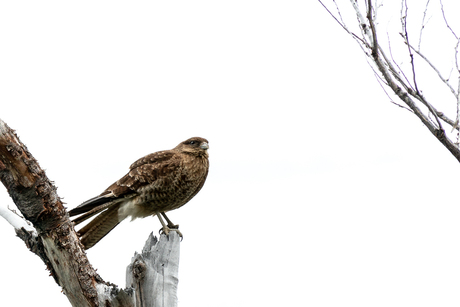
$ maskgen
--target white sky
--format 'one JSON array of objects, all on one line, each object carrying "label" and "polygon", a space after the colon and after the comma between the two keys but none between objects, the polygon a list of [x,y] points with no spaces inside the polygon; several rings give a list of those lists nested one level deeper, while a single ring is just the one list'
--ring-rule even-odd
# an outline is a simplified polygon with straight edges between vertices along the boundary
[{"label": "white sky", "polygon": [[[358,45],[337,25],[316,1],[81,1],[20,1],[0,2],[0,118],[14,129],[56,185],[69,209],[98,194],[125,173],[132,162],[146,154],[171,148],[190,136],[202,136],[210,140],[210,174],[202,191],[188,205],[168,215],[183,232],[179,278],[179,307],[316,306],[458,306],[460,281],[460,208],[458,202],[458,163],[412,114],[391,104],[372,74]],[[2,275],[0,285],[2,300],[14,300],[16,306],[34,306],[40,301],[50,306],[70,306],[38,257],[29,252],[7,221],[0,220]],[[91,262],[104,279],[124,287],[125,269],[135,251],[140,251],[150,232],[161,228],[156,217],[123,223],[87,253]],[[0,207],[14,206],[5,189],[0,194]]]}]

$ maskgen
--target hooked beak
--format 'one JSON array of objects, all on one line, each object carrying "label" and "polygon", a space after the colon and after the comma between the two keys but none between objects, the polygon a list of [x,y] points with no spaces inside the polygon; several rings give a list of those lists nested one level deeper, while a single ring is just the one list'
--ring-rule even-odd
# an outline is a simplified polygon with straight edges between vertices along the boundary
[{"label": "hooked beak", "polygon": [[200,146],[200,148],[205,150],[209,149],[209,146],[207,142],[203,142]]}]

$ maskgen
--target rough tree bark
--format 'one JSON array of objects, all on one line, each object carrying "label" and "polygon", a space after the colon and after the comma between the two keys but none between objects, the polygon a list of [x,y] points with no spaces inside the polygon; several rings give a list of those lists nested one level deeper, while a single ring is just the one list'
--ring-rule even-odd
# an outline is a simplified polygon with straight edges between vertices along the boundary
[{"label": "rough tree bark", "polygon": [[[0,179],[23,216],[33,227],[27,225],[25,221],[23,223],[7,218],[15,228],[17,234],[26,244],[28,248],[42,259],[53,278],[68,298],[72,306],[177,306],[176,290],[178,281],[177,277],[180,239],[174,231],[168,236],[162,234],[158,243],[151,235],[148,239],[142,255],[135,255],[127,271],[127,289],[119,289],[116,285],[105,282],[96,272],[89,262],[61,200],[57,194],[56,189],[24,144],[22,144],[13,130],[0,120]],[[4,216],[11,214],[3,209],[0,213]]]}]

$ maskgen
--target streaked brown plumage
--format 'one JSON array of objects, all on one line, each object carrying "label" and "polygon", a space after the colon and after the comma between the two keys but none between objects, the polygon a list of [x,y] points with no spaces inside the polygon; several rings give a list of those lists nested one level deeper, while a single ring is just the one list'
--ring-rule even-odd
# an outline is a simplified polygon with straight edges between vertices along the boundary
[{"label": "streaked brown plumage", "polygon": [[[173,149],[150,154],[138,160],[131,165],[129,173],[113,184],[98,196],[87,201],[69,211],[69,216],[78,216],[73,221],[76,225],[93,216],[98,215],[85,226],[78,231],[82,244],[88,249],[92,247],[124,219],[130,216],[134,219],[157,215],[163,227],[163,231],[167,233],[172,229],[178,231],[176,226],[166,217],[165,212],[176,209],[184,205],[199,192],[205,181],[208,173],[209,165],[207,150],[209,146],[206,139],[198,137],[193,137],[181,143]],[[162,221],[161,214],[167,221],[168,226]]]}]

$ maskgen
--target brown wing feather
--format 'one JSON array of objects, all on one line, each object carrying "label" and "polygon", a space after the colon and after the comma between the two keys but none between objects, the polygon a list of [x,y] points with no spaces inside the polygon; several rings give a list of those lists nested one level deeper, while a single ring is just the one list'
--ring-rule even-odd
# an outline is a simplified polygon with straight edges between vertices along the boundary
[{"label": "brown wing feather", "polygon": [[161,177],[165,176],[172,169],[176,167],[177,163],[175,160],[176,154],[172,151],[163,151],[148,155],[138,160],[130,166],[130,172],[108,188],[105,190],[111,192],[116,197],[125,197],[137,191],[144,186],[152,183]]},{"label": "brown wing feather", "polygon": [[160,164],[169,160],[175,155],[175,151],[173,150],[164,150],[166,151],[161,151],[150,154],[143,157],[134,162],[130,167],[130,171],[142,165],[147,164]]},{"label": "brown wing feather", "polygon": [[130,172],[114,183],[98,196],[90,199],[68,212],[70,216],[74,216],[89,212],[90,211],[101,211],[98,208],[104,209],[106,203],[111,202],[117,199],[122,198],[133,197],[137,195],[136,191],[140,188],[153,182],[166,174],[173,168],[174,162],[175,152],[171,150],[153,153],[139,159],[130,166]]},{"label": "brown wing feather", "polygon": [[69,215],[72,217],[73,216],[79,215],[93,210],[97,210],[96,208],[100,207],[100,206],[112,201],[114,199],[112,199],[109,191],[105,191],[100,195],[92,198],[84,202],[78,206],[69,211]]}]

